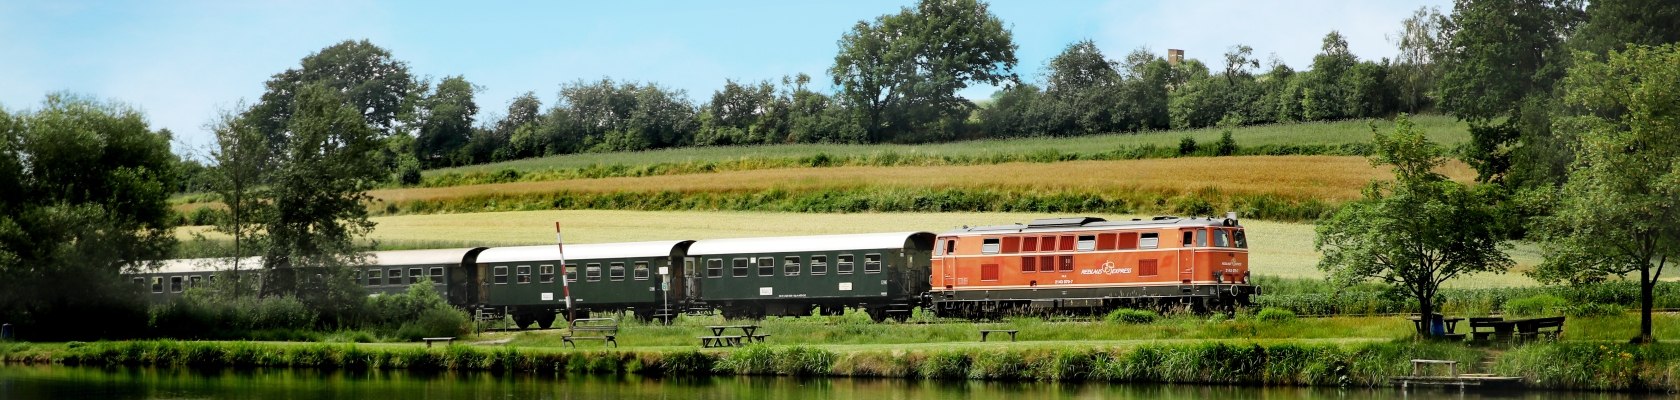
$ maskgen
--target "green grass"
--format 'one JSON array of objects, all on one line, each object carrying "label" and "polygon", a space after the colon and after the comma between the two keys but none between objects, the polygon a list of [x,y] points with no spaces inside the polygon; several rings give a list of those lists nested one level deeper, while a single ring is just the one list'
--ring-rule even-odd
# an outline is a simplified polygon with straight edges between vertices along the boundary
[{"label": "green grass", "polygon": [[[1215,143],[1223,130],[1212,128],[1185,131],[1168,131],[1057,138],[1034,138],[970,141],[934,144],[908,145],[888,144],[866,145],[805,144],[727,147],[699,147],[637,152],[572,154],[425,171],[427,177],[451,173],[486,173],[508,169],[522,172],[585,168],[598,165],[622,165],[633,166],[693,162],[721,162],[746,159],[798,159],[822,154],[838,158],[861,157],[891,153],[906,155],[929,155],[959,157],[979,157],[995,154],[1019,154],[1053,152],[1068,154],[1087,154],[1125,147],[1150,146],[1175,148],[1182,137],[1190,136],[1200,143]],[[1385,128],[1392,125],[1389,121],[1352,120],[1348,121],[1277,124],[1233,128],[1233,137],[1242,146],[1336,145],[1366,143],[1372,139],[1371,123]],[[1449,116],[1437,115],[1412,116],[1416,127],[1437,143],[1453,146],[1463,143],[1469,139],[1466,125]]]}]

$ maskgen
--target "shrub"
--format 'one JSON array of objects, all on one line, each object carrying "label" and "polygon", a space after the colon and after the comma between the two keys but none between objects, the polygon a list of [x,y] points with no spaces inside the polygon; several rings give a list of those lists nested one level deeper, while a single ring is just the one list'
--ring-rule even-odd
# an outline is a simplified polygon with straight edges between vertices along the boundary
[{"label": "shrub", "polygon": [[1503,310],[1506,314],[1516,316],[1537,316],[1550,314],[1560,309],[1567,302],[1559,297],[1547,294],[1541,294],[1512,300],[1505,303]]},{"label": "shrub", "polygon": [[1181,139],[1179,146],[1179,155],[1190,155],[1196,152],[1198,148],[1198,145],[1194,138],[1186,136]]},{"label": "shrub", "polygon": [[1155,312],[1146,310],[1128,309],[1118,309],[1111,312],[1105,317],[1105,320],[1116,323],[1135,324],[1145,324],[1153,322],[1158,316]]},{"label": "shrub", "polygon": [[1232,131],[1227,129],[1223,131],[1221,137],[1216,146],[1216,154],[1220,156],[1227,156],[1235,154],[1237,150],[1237,146],[1234,140]]},{"label": "shrub", "polygon": [[1263,308],[1255,317],[1262,321],[1276,323],[1284,323],[1293,322],[1297,317],[1296,313],[1285,309],[1269,308]]}]

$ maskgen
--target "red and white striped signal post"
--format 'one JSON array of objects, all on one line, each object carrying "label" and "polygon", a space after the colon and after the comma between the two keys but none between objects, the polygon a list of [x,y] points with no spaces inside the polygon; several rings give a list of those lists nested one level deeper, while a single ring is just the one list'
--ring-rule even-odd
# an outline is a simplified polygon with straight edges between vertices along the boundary
[{"label": "red and white striped signal post", "polygon": [[561,277],[567,312],[567,322],[575,320],[575,317],[572,305],[572,300],[569,290],[569,275],[568,266],[565,261],[563,246],[563,239],[561,235],[561,227],[558,221],[555,224],[557,249],[559,253],[559,261],[561,269]]}]

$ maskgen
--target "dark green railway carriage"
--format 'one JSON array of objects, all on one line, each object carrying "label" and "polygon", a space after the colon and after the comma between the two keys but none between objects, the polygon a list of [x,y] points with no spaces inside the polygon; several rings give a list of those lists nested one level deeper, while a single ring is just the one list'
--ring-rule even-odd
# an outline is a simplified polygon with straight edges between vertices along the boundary
[{"label": "dark green railway carriage", "polygon": [[415,283],[430,282],[439,294],[449,294],[448,283],[452,274],[462,273],[461,267],[471,264],[472,257],[486,248],[474,248],[383,251],[369,253],[368,266],[359,268],[354,278],[356,282],[365,286],[370,294],[385,294],[402,293]]},{"label": "dark green railway carriage", "polygon": [[693,306],[719,309],[727,318],[809,315],[814,308],[825,315],[838,315],[846,307],[858,307],[868,311],[874,319],[907,318],[929,289],[930,255],[934,234],[926,232],[885,233],[701,240],[689,247],[685,267],[689,290],[686,295]]},{"label": "dark green railway carriage", "polygon": [[[122,274],[135,284],[151,303],[162,304],[179,297],[188,289],[220,279],[223,271],[233,271],[236,267],[234,258],[199,258],[197,259],[180,259],[162,260],[153,268],[142,268],[141,270]],[[256,257],[245,257],[237,260],[237,269],[244,271],[253,271],[261,268],[261,259]]]},{"label": "dark green railway carriage", "polygon": [[[589,312],[632,310],[638,318],[649,319],[670,315],[682,303],[670,293],[684,293],[679,265],[692,241],[659,241],[651,242],[565,245],[565,271],[561,273],[560,250],[554,245],[489,248],[476,256],[476,268],[466,271],[465,304],[510,315],[521,328],[534,322],[543,327],[551,326],[557,314],[567,312],[566,286],[556,278],[563,274],[570,286],[571,312],[584,316]],[[661,284],[669,279],[669,285]]]}]

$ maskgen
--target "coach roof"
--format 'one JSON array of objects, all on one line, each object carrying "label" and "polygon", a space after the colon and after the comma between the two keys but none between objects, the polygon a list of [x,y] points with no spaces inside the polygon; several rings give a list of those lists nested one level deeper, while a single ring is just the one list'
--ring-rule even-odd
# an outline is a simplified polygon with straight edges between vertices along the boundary
[{"label": "coach roof", "polygon": [[[574,260],[605,259],[647,257],[668,257],[675,251],[680,250],[693,241],[652,241],[646,242],[584,244],[568,244],[564,246],[566,260]],[[497,247],[486,249],[477,256],[477,263],[493,263],[559,260],[560,252],[556,245],[537,245],[533,246]]]},{"label": "coach roof", "polygon": [[371,253],[368,262],[375,265],[386,266],[430,265],[443,264],[459,264],[468,253],[472,252],[476,248],[458,248],[454,249],[399,250],[395,251],[381,251]]},{"label": "coach roof", "polygon": [[924,236],[930,241],[933,234],[926,232],[894,232],[890,233],[879,233],[803,236],[740,238],[701,240],[694,243],[687,254],[695,256],[707,255],[806,252],[869,249],[891,249],[904,248],[909,240],[918,236]]}]

